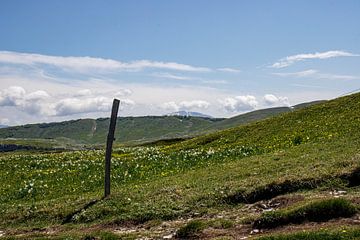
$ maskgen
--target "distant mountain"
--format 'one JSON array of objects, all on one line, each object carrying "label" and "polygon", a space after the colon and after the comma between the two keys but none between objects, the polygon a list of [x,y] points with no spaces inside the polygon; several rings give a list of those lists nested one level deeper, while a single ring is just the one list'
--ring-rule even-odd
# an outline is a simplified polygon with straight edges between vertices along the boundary
[{"label": "distant mountain", "polygon": [[[212,118],[209,116],[201,113],[181,111],[168,116],[118,117],[115,135],[116,143],[139,144],[163,140],[187,138],[237,126],[247,124],[251,122],[258,121],[284,113],[294,111],[315,104],[321,103],[324,101],[317,101],[313,102],[300,104],[293,107],[285,107],[271,108],[258,110],[226,119],[220,118]],[[60,122],[51,123],[31,124],[21,126],[9,127],[0,129],[0,139],[43,139],[71,144],[104,144],[106,140],[109,123],[109,118],[100,118],[98,119],[82,119]]]},{"label": "distant mountain", "polygon": [[9,126],[5,125],[1,125],[0,123],[0,128],[7,128]]},{"label": "distant mountain", "polygon": [[195,117],[209,118],[213,118],[212,116],[197,112],[185,111],[177,111],[179,112],[174,112],[166,115],[169,116],[181,116],[190,117],[188,116]]}]

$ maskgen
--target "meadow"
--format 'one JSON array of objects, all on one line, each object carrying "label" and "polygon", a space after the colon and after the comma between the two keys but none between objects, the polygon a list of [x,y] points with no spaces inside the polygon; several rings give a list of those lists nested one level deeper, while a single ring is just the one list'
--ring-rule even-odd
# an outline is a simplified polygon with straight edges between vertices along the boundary
[{"label": "meadow", "polygon": [[[359,187],[360,177],[360,93],[318,104],[245,125],[216,132],[168,145],[154,145],[127,147],[116,147],[113,152],[111,177],[112,191],[110,198],[102,199],[103,192],[104,150],[66,151],[20,151],[1,154],[0,160],[0,229],[4,238],[32,239],[118,239],[155,238],[172,237],[230,239],[240,236],[249,238],[278,239],[296,239],[297,232],[302,231],[303,236],[321,237],[326,235],[327,239],[339,239],[343,236],[355,239],[360,235],[358,226],[360,195]],[[341,199],[351,214],[320,221],[306,219],[305,223],[285,223],[276,229],[255,225],[262,219],[269,219],[265,212],[270,211],[276,216],[286,218],[297,209],[321,208],[334,198]],[[280,198],[284,198],[289,203],[263,208],[257,206]],[[279,235],[284,232],[294,232],[295,237]],[[289,224],[297,225],[288,231]],[[195,219],[201,224],[190,224]],[[320,222],[323,229],[317,232]]]}]

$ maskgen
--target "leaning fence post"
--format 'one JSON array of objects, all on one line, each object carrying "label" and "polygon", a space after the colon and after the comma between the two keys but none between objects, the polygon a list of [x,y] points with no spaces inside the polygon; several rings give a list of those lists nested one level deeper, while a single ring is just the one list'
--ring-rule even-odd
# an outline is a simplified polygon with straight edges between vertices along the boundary
[{"label": "leaning fence post", "polygon": [[109,196],[110,194],[110,177],[111,161],[112,147],[114,139],[115,130],[117,117],[119,106],[120,101],[118,99],[114,99],[113,102],[111,116],[110,121],[109,130],[107,138],[106,152],[105,157],[105,192],[104,196],[105,198]]}]

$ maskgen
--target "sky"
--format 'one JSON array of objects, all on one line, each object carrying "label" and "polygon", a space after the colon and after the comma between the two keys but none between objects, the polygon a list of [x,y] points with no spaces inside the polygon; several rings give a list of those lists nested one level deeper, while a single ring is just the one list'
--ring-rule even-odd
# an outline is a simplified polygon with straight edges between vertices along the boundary
[{"label": "sky", "polygon": [[289,1],[277,0],[196,0],[140,0],[136,1],[96,0],[34,0],[30,1],[14,0],[1,0],[0,5],[0,124],[7,125],[60,121],[71,119],[109,117],[113,97],[121,100],[119,116],[162,115],[182,110],[200,112],[216,117],[229,117],[258,109],[281,106],[291,106],[299,103],[323,99],[332,99],[360,89],[360,0],[342,0],[300,0]]}]

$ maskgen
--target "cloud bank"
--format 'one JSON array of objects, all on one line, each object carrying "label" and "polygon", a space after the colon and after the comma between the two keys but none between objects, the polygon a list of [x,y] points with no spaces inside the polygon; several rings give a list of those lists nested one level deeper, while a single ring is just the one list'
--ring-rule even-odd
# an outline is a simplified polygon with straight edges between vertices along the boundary
[{"label": "cloud bank", "polygon": [[263,98],[264,101],[267,106],[290,106],[290,105],[289,101],[287,97],[282,97],[280,96],[278,97],[272,94],[265,94]]},{"label": "cloud bank", "polygon": [[[87,89],[81,90],[71,96],[66,96],[60,99],[50,95],[46,91],[40,90],[33,92],[27,93],[24,88],[17,86],[12,86],[1,91],[0,92],[0,107],[14,107],[22,111],[32,115],[55,116],[66,116],[83,113],[102,112],[109,112],[114,98],[105,96],[98,96]],[[135,105],[135,101],[128,99],[120,99],[120,110]],[[117,92],[116,94],[124,96],[123,92],[130,93],[125,88],[122,92]]]},{"label": "cloud bank", "polygon": [[252,95],[246,95],[224,98],[226,99],[220,99],[219,102],[225,111],[233,113],[240,113],[255,110],[261,108],[271,107],[290,106],[290,105],[289,101],[287,97],[276,96],[272,94],[265,94],[260,101],[254,96]]},{"label": "cloud bank", "polygon": [[206,101],[202,100],[193,100],[191,101],[182,101],[178,103],[177,103],[173,101],[163,103],[160,107],[168,111],[172,111],[173,112],[182,110],[187,111],[193,110],[196,109],[203,109],[201,110],[207,109],[210,105],[210,103]]},{"label": "cloud bank", "polygon": [[231,112],[241,112],[245,111],[254,110],[258,105],[259,104],[255,96],[250,95],[247,95],[243,96],[229,97],[219,101],[222,105],[226,111]]}]

